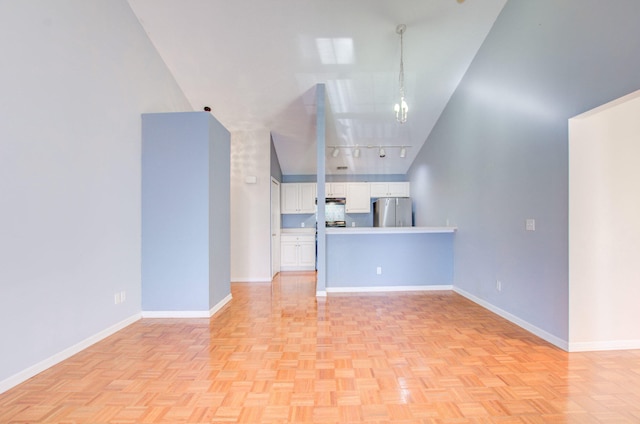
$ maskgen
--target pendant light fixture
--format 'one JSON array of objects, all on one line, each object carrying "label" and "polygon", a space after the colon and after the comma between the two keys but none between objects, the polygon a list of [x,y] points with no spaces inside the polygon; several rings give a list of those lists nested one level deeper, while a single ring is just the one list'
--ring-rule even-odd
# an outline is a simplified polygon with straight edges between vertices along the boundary
[{"label": "pendant light fixture", "polygon": [[405,100],[404,79],[403,52],[403,35],[406,30],[406,25],[401,24],[396,27],[396,33],[400,35],[400,69],[399,74],[400,96],[400,101],[395,104],[394,108],[396,119],[399,123],[405,123],[407,119],[408,110],[408,106]]}]

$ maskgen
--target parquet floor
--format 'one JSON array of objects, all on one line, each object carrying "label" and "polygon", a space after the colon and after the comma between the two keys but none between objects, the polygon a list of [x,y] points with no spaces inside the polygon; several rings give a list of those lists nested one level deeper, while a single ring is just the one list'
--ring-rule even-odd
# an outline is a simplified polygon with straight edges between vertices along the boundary
[{"label": "parquet floor", "polygon": [[640,423],[640,351],[567,354],[452,292],[432,292],[329,295],[326,301],[315,297],[314,273],[285,273],[269,284],[232,284],[233,300],[211,319],[142,320],[0,396],[0,423],[481,423]]}]

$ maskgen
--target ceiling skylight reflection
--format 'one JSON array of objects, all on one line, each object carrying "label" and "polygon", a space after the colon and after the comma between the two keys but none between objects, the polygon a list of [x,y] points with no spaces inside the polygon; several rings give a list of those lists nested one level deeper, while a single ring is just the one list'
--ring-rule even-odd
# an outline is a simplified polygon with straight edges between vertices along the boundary
[{"label": "ceiling skylight reflection", "polygon": [[351,99],[352,99],[354,90],[353,85],[353,81],[349,79],[335,79],[326,81],[327,94],[331,107],[334,113],[345,113],[350,111],[348,106],[352,103]]},{"label": "ceiling skylight reflection", "polygon": [[316,46],[321,63],[325,65],[333,65],[354,64],[354,59],[353,40],[350,38],[316,38]]}]

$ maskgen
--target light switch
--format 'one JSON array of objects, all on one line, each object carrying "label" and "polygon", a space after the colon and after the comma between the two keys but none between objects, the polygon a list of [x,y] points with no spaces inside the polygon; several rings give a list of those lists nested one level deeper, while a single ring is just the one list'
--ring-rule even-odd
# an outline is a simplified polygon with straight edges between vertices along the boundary
[{"label": "light switch", "polygon": [[529,231],[535,231],[535,219],[526,219],[526,230]]}]

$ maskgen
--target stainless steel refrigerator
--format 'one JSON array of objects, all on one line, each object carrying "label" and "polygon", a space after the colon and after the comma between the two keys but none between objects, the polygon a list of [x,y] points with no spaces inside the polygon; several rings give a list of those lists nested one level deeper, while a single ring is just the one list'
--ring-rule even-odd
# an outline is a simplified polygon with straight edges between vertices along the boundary
[{"label": "stainless steel refrigerator", "polygon": [[380,198],[374,202],[373,209],[373,223],[374,227],[408,227],[412,226],[412,204],[410,198]]}]

